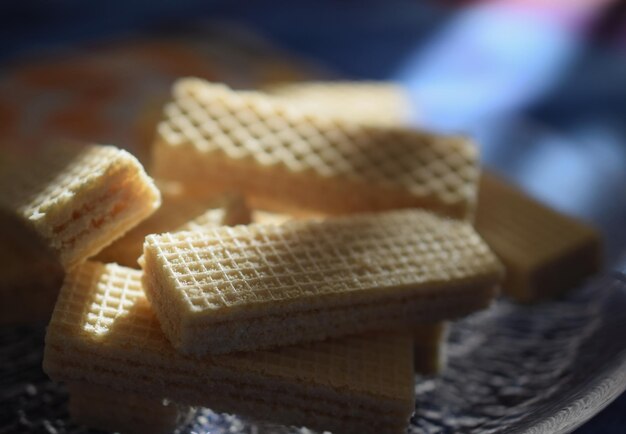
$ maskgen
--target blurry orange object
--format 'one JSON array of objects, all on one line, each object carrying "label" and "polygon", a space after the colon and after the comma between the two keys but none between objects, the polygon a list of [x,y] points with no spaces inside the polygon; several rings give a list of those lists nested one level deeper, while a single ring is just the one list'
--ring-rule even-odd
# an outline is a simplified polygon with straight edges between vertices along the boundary
[{"label": "blurry orange object", "polygon": [[96,45],[11,64],[0,81],[0,145],[2,150],[24,155],[36,152],[39,147],[58,141],[84,141],[119,144],[132,152],[146,163],[155,128],[161,116],[162,104],[168,97],[171,84],[181,76],[193,75],[215,81],[222,81],[242,87],[254,87],[268,82],[268,71],[282,71],[278,75],[282,80],[286,76],[302,79],[318,77],[309,65],[300,67],[300,62],[287,58],[247,32],[222,31],[223,25],[216,31],[209,28],[187,34],[161,35],[152,38],[144,37]]}]

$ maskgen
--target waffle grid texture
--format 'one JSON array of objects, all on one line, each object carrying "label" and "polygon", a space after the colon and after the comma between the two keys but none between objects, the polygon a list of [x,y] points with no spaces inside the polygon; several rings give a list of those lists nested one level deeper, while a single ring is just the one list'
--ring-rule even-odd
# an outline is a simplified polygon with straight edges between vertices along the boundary
[{"label": "waffle grid texture", "polygon": [[426,207],[455,218],[471,218],[476,197],[479,174],[477,150],[471,142],[463,137],[435,135],[410,129],[378,127],[322,117],[300,111],[289,105],[257,92],[238,92],[197,79],[183,79],[175,84],[174,99],[165,109],[165,120],[159,124],[154,150],[153,173],[161,178],[181,181],[191,191],[201,194],[211,194],[231,188],[244,194],[255,208],[280,209],[306,209],[334,214],[411,207]]},{"label": "waffle grid texture", "polygon": [[223,226],[229,226],[247,224],[251,222],[251,214],[245,203],[245,200],[240,196],[232,195],[221,199],[214,205],[214,208],[207,210],[200,215],[196,217],[184,224],[176,228],[176,231],[202,231],[211,228]]},{"label": "waffle grid texture", "polygon": [[503,290],[509,295],[520,301],[534,301],[562,294],[566,290],[574,287],[585,278],[598,271],[601,266],[601,238],[596,230],[584,223],[547,207],[522,191],[493,174],[484,173],[481,180],[478,211],[476,221],[476,228],[503,262],[507,269]]},{"label": "waffle grid texture", "polygon": [[279,226],[257,224],[207,230],[202,233],[184,232],[147,236],[144,248],[144,286],[164,330],[179,351],[199,354],[246,350],[332,336],[450,318],[485,307],[489,304],[502,273],[500,263],[470,225],[465,222],[445,219],[422,210],[397,211],[331,218],[321,221],[289,221]]},{"label": "waffle grid texture", "polygon": [[303,111],[315,113],[320,116],[325,116],[368,125],[393,126],[408,124],[410,120],[411,110],[408,94],[401,86],[388,82],[362,81],[347,81],[321,82],[304,82],[276,84],[262,88],[265,92],[278,99]]},{"label": "waffle grid texture", "polygon": [[[425,324],[414,327],[411,331],[414,341],[414,366],[417,373],[424,375],[434,375],[440,373],[444,368],[446,364],[446,351],[445,349],[448,326],[448,322],[438,322],[430,324]],[[291,215],[261,210],[251,210],[252,222],[264,224],[274,224],[279,225],[294,218],[295,217]],[[221,209],[208,211],[206,216],[210,215],[208,222],[204,223],[205,217],[199,217],[188,224],[178,229],[182,230],[203,230],[211,227],[220,226],[212,223],[216,220],[211,213],[214,211],[221,212]],[[161,209],[166,205],[164,204]]]},{"label": "waffle grid texture", "polygon": [[90,145],[80,148],[76,147],[60,146],[11,168],[0,175],[0,206],[30,226],[47,242],[50,249],[57,252],[61,263],[66,269],[95,254],[105,246],[152,213],[160,204],[160,195],[152,180],[148,177],[139,162],[127,152],[111,146]]},{"label": "waffle grid texture", "polygon": [[[182,355],[173,349],[163,334],[141,288],[139,271],[115,265],[86,262],[69,273],[60,294],[46,337],[44,369],[55,381],[86,382],[114,387],[122,391],[166,397],[180,403],[210,407],[220,411],[256,414],[259,408],[266,412],[265,417],[276,415],[278,422],[301,423],[314,428],[329,429],[347,428],[350,433],[362,428],[372,432],[367,426],[369,421],[384,432],[401,432],[400,425],[405,427],[413,407],[412,342],[408,335],[373,335],[277,349],[272,351],[195,358]],[[377,410],[385,412],[382,422],[374,420],[379,417]]]}]

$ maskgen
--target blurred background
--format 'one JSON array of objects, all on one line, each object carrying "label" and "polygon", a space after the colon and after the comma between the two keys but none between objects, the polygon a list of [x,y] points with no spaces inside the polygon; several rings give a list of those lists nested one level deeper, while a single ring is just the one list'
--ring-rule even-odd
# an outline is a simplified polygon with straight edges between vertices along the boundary
[{"label": "blurred background", "polygon": [[[146,159],[154,123],[175,77],[195,75],[241,87],[255,87],[283,81],[322,79],[392,80],[406,86],[412,101],[414,125],[445,132],[458,132],[472,136],[479,143],[484,164],[517,183],[534,196],[560,210],[591,222],[605,233],[608,266],[615,265],[626,249],[626,2],[617,0],[376,1],[305,1],[293,2],[199,1],[111,1],[101,2],[49,0],[0,3],[0,146],[21,153],[35,152],[40,143],[58,138],[107,142],[126,147]],[[626,422],[626,400],[624,396],[577,432],[622,432]]]}]

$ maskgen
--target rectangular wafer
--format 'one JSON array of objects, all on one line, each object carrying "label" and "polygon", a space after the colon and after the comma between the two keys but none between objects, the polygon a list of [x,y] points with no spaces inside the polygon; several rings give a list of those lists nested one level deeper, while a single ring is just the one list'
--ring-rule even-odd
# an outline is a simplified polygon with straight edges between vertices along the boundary
[{"label": "rectangular wafer", "polygon": [[219,412],[236,413],[281,423],[346,433],[399,433],[404,431],[414,406],[414,386],[411,336],[399,334],[372,334],[253,353],[240,353],[199,358],[182,355],[173,348],[163,333],[141,287],[140,271],[112,264],[103,264],[89,261],[72,270],[67,276],[61,291],[47,332],[43,366],[46,373],[55,381],[86,382],[114,387],[121,391],[165,397],[179,403],[207,407]]},{"label": "rectangular wafer", "polygon": [[389,82],[363,81],[310,81],[308,82],[299,82],[277,83],[264,87],[263,91],[278,99],[307,112],[315,113],[321,116],[327,116],[338,119],[370,125],[388,126],[407,125],[411,119],[411,107],[408,94],[400,85]]},{"label": "rectangular wafer", "polygon": [[190,418],[192,410],[189,406],[178,405],[162,399],[125,392],[118,391],[105,386],[99,386],[87,383],[72,383],[68,385],[69,396],[68,409],[71,418],[75,423],[100,430],[119,432],[123,434],[163,434],[172,433],[178,426],[187,422]]},{"label": "rectangular wafer", "polygon": [[580,283],[585,278],[598,271],[601,265],[601,238],[597,231],[585,223],[558,212],[532,198],[518,188],[510,184],[493,174],[485,173],[482,177],[480,185],[479,203],[475,227],[506,266],[506,277],[503,283],[503,291],[518,301],[529,302],[556,296]]},{"label": "rectangular wafer", "polygon": [[127,152],[111,146],[90,145],[83,147],[55,147],[19,165],[15,165],[0,174],[0,208],[40,236],[47,247],[57,255],[61,264],[67,269],[94,255],[105,246],[151,214],[160,204],[159,192],[138,161]]},{"label": "rectangular wafer", "polygon": [[190,230],[200,230],[204,228],[225,225],[248,224],[252,217],[243,197],[237,194],[225,194],[210,198],[196,198],[183,193],[168,193],[163,191],[163,204],[154,214],[107,247],[94,258],[101,262],[113,262],[138,269],[137,259],[141,256],[143,249],[143,243],[146,235],[173,231]]},{"label": "rectangular wafer", "polygon": [[502,272],[501,265],[469,223],[443,218],[423,210],[402,210],[331,218],[321,221],[290,221],[278,226],[257,224],[211,229],[201,233],[191,232],[146,236],[143,259],[144,287],[166,334],[179,351],[192,354],[217,353],[264,348],[361,332],[407,326],[459,317],[488,306],[495,295]]},{"label": "rectangular wafer", "polygon": [[161,178],[180,181],[193,193],[203,195],[232,189],[243,193],[255,208],[291,211],[303,209],[332,214],[414,207],[424,207],[451,217],[471,219],[473,214],[479,176],[478,151],[471,141],[464,137],[439,135],[408,129],[364,125],[304,112],[261,93],[235,91],[196,79],[185,79],[175,83],[174,100],[165,108],[165,120],[159,124],[153,157],[153,174]]}]

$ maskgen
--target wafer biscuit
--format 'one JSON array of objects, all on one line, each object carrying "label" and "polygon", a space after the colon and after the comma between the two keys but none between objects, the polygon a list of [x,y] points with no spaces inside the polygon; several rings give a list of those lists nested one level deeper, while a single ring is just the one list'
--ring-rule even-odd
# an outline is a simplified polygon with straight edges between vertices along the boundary
[{"label": "wafer biscuit", "polygon": [[98,254],[95,259],[102,262],[113,262],[138,269],[137,261],[142,253],[144,240],[146,235],[171,231],[190,230],[200,230],[204,228],[225,225],[248,224],[251,220],[251,214],[242,196],[235,194],[228,194],[206,199],[191,197],[183,193],[163,193],[163,204],[154,214]]},{"label": "wafer biscuit", "polygon": [[[446,361],[446,340],[448,327],[447,322],[437,322],[428,324],[421,324],[412,328],[411,331],[414,341],[414,366],[417,373],[425,375],[430,375],[438,373],[445,367]],[[255,223],[268,224],[281,224],[292,219],[292,215],[258,210],[252,210],[252,220]]]},{"label": "wafer biscuit", "polygon": [[31,227],[43,238],[50,249],[56,253],[65,268],[69,268],[98,252],[105,246],[152,213],[160,205],[160,194],[137,160],[127,152],[111,146],[90,145],[82,148],[72,147],[58,147],[0,174],[0,207]]},{"label": "wafer biscuit", "polygon": [[410,102],[406,91],[400,86],[390,82],[354,81],[317,82],[302,82],[275,84],[262,88],[270,95],[296,107],[301,110],[348,121],[372,125],[389,126],[409,124],[411,115]]},{"label": "wafer biscuit", "polygon": [[412,332],[414,343],[414,368],[417,373],[428,375],[436,374],[442,371],[446,364],[446,343],[448,331],[448,323],[444,321],[430,324],[425,324],[412,328]]},{"label": "wafer biscuit", "polygon": [[362,332],[406,326],[458,317],[488,306],[495,294],[502,270],[497,260],[469,223],[442,218],[424,210],[402,210],[331,218],[321,221],[292,221],[277,225],[254,225],[217,228],[200,233],[184,232],[148,236],[144,245],[143,265],[145,289],[166,334],[179,351],[193,354],[216,353],[263,348]]},{"label": "wafer biscuit", "polygon": [[140,271],[112,264],[106,265],[89,261],[76,268],[66,277],[47,332],[43,367],[55,381],[94,383],[114,387],[122,391],[166,397],[180,403],[208,407],[220,412],[232,412],[282,423],[347,433],[388,433],[403,432],[414,406],[412,358],[412,339],[406,334],[375,334],[251,353],[240,353],[199,358],[185,356],[175,351],[163,333],[141,287]]},{"label": "wafer biscuit", "polygon": [[454,218],[471,218],[475,202],[479,173],[477,149],[468,139],[457,136],[445,136],[407,129],[370,126],[304,113],[260,93],[233,91],[195,79],[178,81],[174,92],[175,100],[166,106],[164,122],[159,123],[153,158],[153,174],[161,178],[181,181],[193,194],[204,195],[231,189],[242,192],[255,208],[291,211],[302,209],[332,214],[414,207],[425,207]]},{"label": "wafer biscuit", "polygon": [[591,227],[582,222],[553,210],[530,197],[518,188],[491,174],[484,174],[481,181],[476,228],[500,258],[506,267],[506,278],[503,284],[503,291],[518,301],[529,302],[556,296],[580,283],[583,279],[598,271],[601,266],[601,239],[599,234]]},{"label": "wafer biscuit", "polygon": [[74,422],[91,428],[119,432],[123,434],[165,434],[170,433],[189,420],[192,409],[188,406],[177,405],[164,400],[130,393],[121,393],[111,388],[84,383],[72,383],[68,385],[69,397],[68,408],[70,416]]}]

